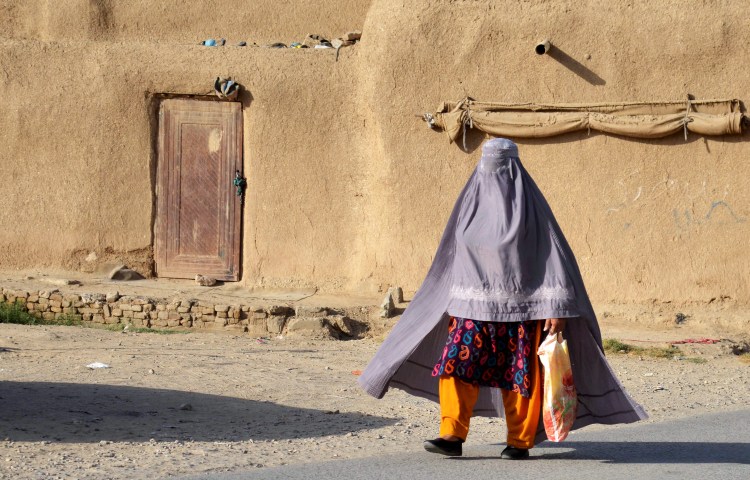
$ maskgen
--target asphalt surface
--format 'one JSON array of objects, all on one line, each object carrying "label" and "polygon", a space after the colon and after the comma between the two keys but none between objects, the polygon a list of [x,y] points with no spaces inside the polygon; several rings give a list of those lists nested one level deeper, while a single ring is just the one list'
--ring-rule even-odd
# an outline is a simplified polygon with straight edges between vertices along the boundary
[{"label": "asphalt surface", "polygon": [[425,452],[420,443],[416,443],[412,451],[396,455],[373,456],[363,459],[328,461],[251,470],[229,474],[219,473],[181,478],[196,480],[285,479],[361,479],[365,480],[490,478],[537,479],[622,479],[637,480],[660,479],[750,479],[750,409],[703,415],[658,423],[607,427],[589,427],[573,433],[562,443],[545,442],[533,450],[531,459],[520,461],[502,460],[499,455],[504,445],[473,445],[470,439],[464,446],[463,457],[445,457]]}]

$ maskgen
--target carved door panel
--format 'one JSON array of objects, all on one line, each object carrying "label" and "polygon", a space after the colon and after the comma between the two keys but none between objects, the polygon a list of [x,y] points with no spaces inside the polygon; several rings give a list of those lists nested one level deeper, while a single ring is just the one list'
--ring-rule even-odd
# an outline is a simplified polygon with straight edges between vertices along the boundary
[{"label": "carved door panel", "polygon": [[155,229],[156,274],[161,277],[180,278],[194,278],[196,274],[209,275],[220,280],[237,281],[240,274],[241,198],[237,196],[233,182],[236,170],[242,172],[242,119],[241,104],[234,102],[219,102],[183,99],[169,99],[162,102],[159,114],[158,170],[157,175],[157,213]]}]

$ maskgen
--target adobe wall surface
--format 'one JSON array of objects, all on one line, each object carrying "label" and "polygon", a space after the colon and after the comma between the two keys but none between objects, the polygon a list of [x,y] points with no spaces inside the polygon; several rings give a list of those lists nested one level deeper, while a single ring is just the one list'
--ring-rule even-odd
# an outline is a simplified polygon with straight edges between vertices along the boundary
[{"label": "adobe wall surface", "polygon": [[139,0],[118,1],[113,0],[0,0],[0,38],[33,39],[48,41],[72,40],[121,41],[141,43],[167,43],[196,44],[207,38],[226,38],[229,44],[236,45],[239,41],[256,42],[260,45],[268,43],[302,41],[307,34],[319,34],[325,36],[336,37],[350,30],[361,28],[371,0],[352,0],[345,2],[318,2],[310,0],[282,0],[273,2],[233,0],[169,0],[158,2]]},{"label": "adobe wall surface", "polygon": [[357,179],[361,157],[351,140],[351,123],[357,119],[347,95],[355,86],[356,74],[347,49],[336,63],[333,51],[248,48],[214,48],[124,43],[6,41],[0,44],[0,64],[15,65],[13,75],[4,76],[2,95],[7,101],[0,124],[0,140],[5,151],[3,197],[9,200],[0,214],[0,262],[5,267],[61,266],[90,271],[103,262],[119,259],[147,274],[151,248],[156,153],[153,144],[158,94],[212,94],[214,77],[230,75],[248,89],[241,98],[244,108],[245,174],[249,180],[244,218],[243,254],[245,277],[262,283],[267,269],[277,285],[294,286],[321,283],[338,286],[350,275],[340,260],[353,255],[349,246],[354,245]]},{"label": "adobe wall surface", "polygon": [[[749,100],[747,15],[742,7],[732,2],[690,2],[690,8],[619,1],[557,2],[428,1],[394,2],[385,0],[318,7],[293,1],[274,8],[237,2],[199,2],[144,3],[128,11],[118,2],[66,1],[67,9],[47,8],[52,2],[0,2],[0,13],[11,20],[0,25],[0,160],[5,181],[0,186],[0,264],[2,268],[59,267],[88,270],[107,260],[120,257],[142,271],[150,268],[153,215],[155,94],[210,94],[214,77],[230,75],[248,89],[243,97],[245,158],[248,193],[244,212],[243,283],[249,286],[289,287],[314,286],[326,290],[378,290],[394,284],[414,292],[426,273],[455,198],[477,162],[481,135],[467,135],[468,154],[414,116],[468,95],[481,100],[515,102],[580,102],[684,99],[688,92],[699,98],[733,97]],[[530,141],[517,138],[523,162],[546,195],[577,257],[594,302],[706,302],[727,297],[738,303],[750,303],[750,259],[745,248],[750,231],[749,136],[637,140],[583,133]],[[308,33],[338,34],[361,27],[362,43],[342,50],[337,63],[331,52],[228,47],[204,48],[194,44],[208,36],[232,38],[252,29],[262,41],[294,41]],[[554,55],[535,56],[532,46],[546,36],[555,44]]]},{"label": "adobe wall surface", "polygon": [[[571,102],[679,100],[691,93],[698,98],[738,98],[748,101],[750,78],[745,72],[750,61],[746,9],[732,2],[689,2],[690,7],[627,1],[548,2],[422,1],[399,5],[386,1],[375,1],[364,26],[362,69],[376,67],[377,75],[364,75],[359,99],[363,110],[371,112],[368,147],[380,157],[370,176],[368,243],[380,247],[369,251],[363,265],[376,265],[382,279],[414,288],[424,276],[454,201],[479,158],[477,135],[468,137],[469,155],[414,118],[415,113],[434,110],[441,101],[460,99],[468,95],[480,100],[511,102]],[[686,142],[680,135],[660,140],[636,140],[584,133],[544,139],[518,141],[522,160],[545,194],[577,257],[594,302],[707,302],[727,296],[745,303],[750,299],[750,256],[747,251],[750,229],[749,136],[699,138],[691,134]],[[556,49],[552,55],[536,56],[532,48],[543,38],[550,38]]]}]

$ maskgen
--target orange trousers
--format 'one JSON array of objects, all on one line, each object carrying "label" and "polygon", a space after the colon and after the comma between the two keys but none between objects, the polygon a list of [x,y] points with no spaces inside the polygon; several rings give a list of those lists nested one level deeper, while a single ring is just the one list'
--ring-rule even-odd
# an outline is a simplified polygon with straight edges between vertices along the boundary
[{"label": "orange trousers", "polygon": [[[519,448],[529,449],[533,447],[542,405],[543,388],[539,362],[534,360],[529,367],[529,376],[531,383],[529,390],[530,395],[528,399],[517,393],[501,389],[508,432],[507,437],[507,445]],[[439,391],[441,414],[440,436],[452,435],[465,440],[468,435],[469,427],[473,409],[478,397],[480,387],[448,375],[442,375],[439,379]],[[539,346],[542,333],[542,329],[540,325],[537,329],[535,345]],[[531,357],[537,359],[535,349]]]}]

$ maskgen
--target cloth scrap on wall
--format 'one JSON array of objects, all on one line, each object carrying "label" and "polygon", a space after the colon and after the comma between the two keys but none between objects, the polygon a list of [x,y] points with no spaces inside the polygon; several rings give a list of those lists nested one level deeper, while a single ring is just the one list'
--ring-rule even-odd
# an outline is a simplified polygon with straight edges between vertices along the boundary
[{"label": "cloth scrap on wall", "polygon": [[493,136],[517,138],[534,138],[549,137],[582,130],[590,130],[636,138],[661,138],[683,131],[687,140],[687,131],[702,135],[717,135],[740,134],[749,123],[750,117],[741,111],[741,102],[736,99],[710,100],[692,100],[665,102],[575,103],[565,104],[481,102],[467,97],[457,102],[443,102],[435,113],[425,113],[422,118],[430,128],[442,130],[448,135],[450,144],[456,141],[469,129],[474,128]]}]

